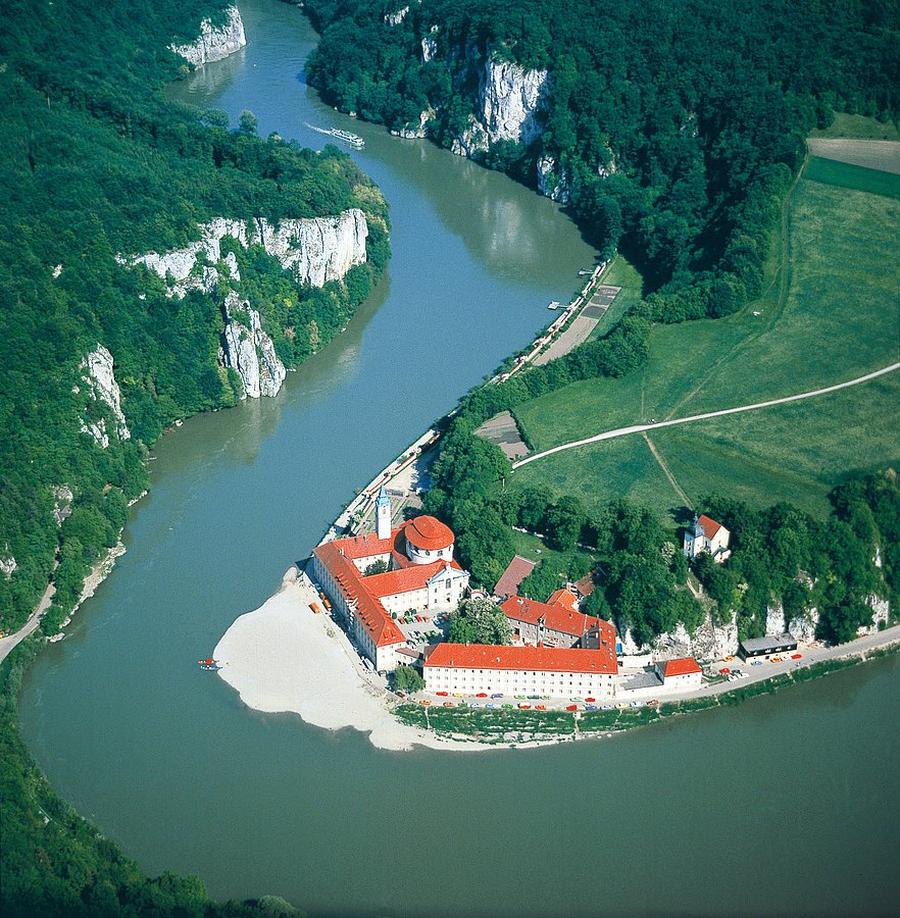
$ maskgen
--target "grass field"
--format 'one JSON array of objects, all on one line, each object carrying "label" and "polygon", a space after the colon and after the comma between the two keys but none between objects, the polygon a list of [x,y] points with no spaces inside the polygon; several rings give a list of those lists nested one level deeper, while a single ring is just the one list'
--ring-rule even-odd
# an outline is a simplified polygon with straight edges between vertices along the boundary
[{"label": "grass field", "polygon": [[865,167],[848,162],[839,161],[835,159],[813,156],[809,161],[805,174],[806,178],[813,181],[900,199],[900,175]]},{"label": "grass field", "polygon": [[[537,450],[624,425],[698,413],[788,395],[847,380],[896,361],[900,344],[900,301],[896,266],[899,249],[896,232],[900,206],[891,198],[802,178],[795,190],[790,208],[789,265],[784,298],[774,281],[766,298],[730,318],[655,327],[651,341],[651,358],[642,371],[619,380],[604,379],[581,382],[529,402],[516,410],[517,419]],[[847,471],[870,468],[900,459],[896,419],[900,398],[897,382],[891,377],[861,387],[799,403],[653,433],[653,441],[680,486],[694,500],[713,491],[732,493],[758,505],[788,498],[814,512],[825,512],[825,494]],[[550,456],[516,471],[512,485],[542,484],[555,493],[573,493],[593,505],[623,494],[667,513],[684,503],[639,435]]]},{"label": "grass field", "polygon": [[882,123],[868,116],[840,113],[836,113],[834,121],[827,129],[811,131],[811,137],[887,140],[900,140],[900,131],[897,124],[892,122]]},{"label": "grass field", "polygon": [[617,254],[602,279],[602,283],[613,286],[618,286],[622,288],[609,308],[590,335],[591,339],[605,333],[626,311],[640,301],[642,297],[642,289],[643,281],[640,274],[623,255]]}]

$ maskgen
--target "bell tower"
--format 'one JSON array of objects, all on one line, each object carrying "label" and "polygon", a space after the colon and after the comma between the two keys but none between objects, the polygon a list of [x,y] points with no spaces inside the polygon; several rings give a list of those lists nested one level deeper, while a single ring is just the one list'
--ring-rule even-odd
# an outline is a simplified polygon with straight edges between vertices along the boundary
[{"label": "bell tower", "polygon": [[376,534],[378,539],[386,539],[390,537],[391,531],[392,511],[390,498],[387,493],[385,486],[382,485],[376,500]]}]

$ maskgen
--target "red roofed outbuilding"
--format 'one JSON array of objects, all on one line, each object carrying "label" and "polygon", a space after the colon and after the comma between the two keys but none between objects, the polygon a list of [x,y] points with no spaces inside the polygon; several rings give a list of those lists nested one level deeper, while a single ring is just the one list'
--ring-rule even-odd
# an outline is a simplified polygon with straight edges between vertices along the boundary
[{"label": "red roofed outbuilding", "polygon": [[656,664],[657,673],[666,687],[682,688],[699,687],[702,683],[702,669],[694,658],[688,657],[661,661]]}]

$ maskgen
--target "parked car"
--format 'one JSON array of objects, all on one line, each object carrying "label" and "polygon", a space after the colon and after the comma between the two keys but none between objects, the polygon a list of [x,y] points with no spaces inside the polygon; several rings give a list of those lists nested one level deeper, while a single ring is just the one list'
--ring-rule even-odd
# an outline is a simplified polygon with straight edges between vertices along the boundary
[{"label": "parked car", "polygon": [[594,711],[598,710],[598,709],[597,705],[593,704],[585,704],[585,710],[588,711]]},{"label": "parked car", "polygon": [[448,697],[449,693],[446,691],[438,691],[435,693],[437,696],[444,697]]}]

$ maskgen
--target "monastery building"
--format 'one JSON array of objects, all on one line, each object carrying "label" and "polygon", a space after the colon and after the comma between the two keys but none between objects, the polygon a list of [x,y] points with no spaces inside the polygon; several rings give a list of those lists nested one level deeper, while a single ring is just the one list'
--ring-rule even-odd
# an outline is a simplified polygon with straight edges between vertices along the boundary
[{"label": "monastery building", "polygon": [[[401,663],[408,662],[407,640],[395,619],[404,613],[413,611],[446,612],[455,609],[468,588],[469,576],[453,558],[454,534],[447,526],[432,516],[420,516],[392,530],[390,499],[383,487],[376,502],[376,533],[335,540],[319,545],[313,552],[313,573],[359,646],[378,671],[391,671]],[[377,564],[382,572],[368,573]]]}]

